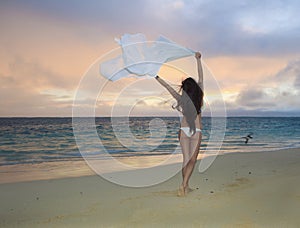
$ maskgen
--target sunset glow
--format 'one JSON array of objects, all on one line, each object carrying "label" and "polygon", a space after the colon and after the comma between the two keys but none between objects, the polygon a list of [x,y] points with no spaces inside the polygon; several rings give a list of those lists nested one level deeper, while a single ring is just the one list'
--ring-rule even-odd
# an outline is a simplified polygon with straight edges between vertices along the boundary
[{"label": "sunset glow", "polygon": [[[74,95],[80,80],[96,60],[119,46],[113,39],[127,33],[144,33],[150,41],[161,34],[182,45],[202,53],[203,62],[218,82],[229,115],[276,116],[300,116],[300,102],[298,98],[300,91],[300,58],[299,31],[300,23],[297,19],[300,4],[294,1],[284,1],[236,3],[236,1],[207,3],[192,1],[91,1],[87,2],[59,1],[35,1],[6,1],[0,3],[0,25],[1,29],[0,46],[0,77],[1,107],[0,116],[71,116]],[[157,115],[169,115],[170,106],[173,102],[170,96],[151,79],[147,79],[132,91],[128,91],[122,97],[122,105],[131,106],[142,97],[146,98],[144,102],[140,101],[135,110],[135,115],[153,115],[155,109]],[[178,61],[171,62],[160,70],[160,75],[171,83],[177,90],[183,78],[191,73],[196,78],[196,67],[192,56]],[[125,80],[108,86],[103,94],[99,96],[95,107],[97,115],[111,115],[109,111],[120,91],[127,82]],[[207,85],[206,95],[219,103],[219,97],[214,99],[214,91]],[[155,96],[160,97],[167,101],[162,106]],[[122,9],[125,5],[129,10]],[[129,79],[130,83],[136,79]]]}]

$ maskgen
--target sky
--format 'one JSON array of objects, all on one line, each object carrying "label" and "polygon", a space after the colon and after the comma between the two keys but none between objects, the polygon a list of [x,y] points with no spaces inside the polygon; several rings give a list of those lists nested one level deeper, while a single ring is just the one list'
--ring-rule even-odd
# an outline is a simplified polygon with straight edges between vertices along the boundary
[{"label": "sky", "polygon": [[[0,113],[0,117],[29,116],[72,116],[74,98],[83,77],[88,73],[98,73],[89,71],[96,60],[110,54],[118,46],[114,39],[126,34],[144,33],[149,40],[154,40],[162,34],[180,45],[202,52],[202,60],[205,67],[205,79],[206,112],[209,116],[212,107],[218,110],[218,104],[225,103],[227,116],[300,116],[300,22],[299,18],[300,2],[296,0],[281,1],[277,0],[267,1],[261,0],[243,1],[159,0],[113,0],[109,1],[47,0],[7,1],[0,1],[0,27],[1,31],[0,42]],[[97,85],[101,90],[96,98],[87,96],[80,101],[83,106],[96,99],[95,110],[97,116],[109,116],[113,112],[124,113],[129,112],[133,115],[175,115],[171,107],[174,102],[164,89],[160,87],[154,79],[128,79],[118,82],[105,84],[105,87]],[[184,71],[195,72],[194,59],[190,57],[173,63],[171,67],[166,67],[159,73],[176,88],[185,76],[177,67]],[[105,83],[98,74],[99,80],[93,83]],[[218,85],[219,93],[213,83]]]}]

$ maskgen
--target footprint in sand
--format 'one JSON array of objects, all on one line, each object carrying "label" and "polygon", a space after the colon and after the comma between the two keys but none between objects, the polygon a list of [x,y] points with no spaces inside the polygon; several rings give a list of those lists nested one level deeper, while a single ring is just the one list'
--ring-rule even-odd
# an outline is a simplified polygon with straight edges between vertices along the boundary
[{"label": "footprint in sand", "polygon": [[177,192],[178,191],[175,190],[171,191],[165,191],[153,192],[152,194],[156,196],[176,196]]},{"label": "footprint in sand", "polygon": [[235,182],[232,183],[227,185],[227,187],[233,188],[235,187],[239,187],[246,184],[250,182],[251,181],[247,178],[241,177],[243,178],[237,178],[236,177]]},{"label": "footprint in sand", "polygon": [[[173,196],[171,197],[176,196],[184,196],[180,190],[179,188],[178,190],[166,191],[153,192],[152,194],[158,196]],[[189,189],[188,187],[187,192],[185,195],[194,191],[194,189],[190,188]]]}]

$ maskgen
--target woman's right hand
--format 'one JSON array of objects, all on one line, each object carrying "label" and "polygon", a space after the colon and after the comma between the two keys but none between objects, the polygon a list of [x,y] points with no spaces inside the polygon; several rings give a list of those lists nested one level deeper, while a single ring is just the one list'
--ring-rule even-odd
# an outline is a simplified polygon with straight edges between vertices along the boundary
[{"label": "woman's right hand", "polygon": [[200,52],[196,52],[195,54],[195,58],[198,59],[202,58],[201,57],[201,53]]}]

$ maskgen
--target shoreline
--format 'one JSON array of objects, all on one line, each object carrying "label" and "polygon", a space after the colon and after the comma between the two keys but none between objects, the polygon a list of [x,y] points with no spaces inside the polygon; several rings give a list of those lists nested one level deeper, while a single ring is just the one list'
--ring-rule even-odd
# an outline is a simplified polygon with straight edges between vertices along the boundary
[{"label": "shoreline", "polygon": [[239,153],[226,154],[217,157],[213,164],[203,173],[199,173],[196,168],[191,178],[190,185],[194,190],[185,197],[177,197],[176,193],[181,180],[180,172],[166,181],[151,187],[137,188],[124,187],[110,182],[98,176],[89,176],[15,183],[0,184],[0,198],[1,202],[0,215],[0,227],[20,226],[25,227],[95,227],[103,226],[118,227],[130,226],[137,227],[143,226],[150,227],[180,226],[207,227],[217,226],[228,227],[289,227],[294,227],[300,224],[300,218],[298,214],[300,206],[300,148],[269,152]]},{"label": "shoreline", "polygon": [[[0,166],[0,185],[3,184],[25,182],[48,180],[52,180],[68,178],[72,178],[88,176],[95,176],[99,175],[88,165],[84,158],[80,160],[68,161],[58,161],[44,162],[33,164],[20,164],[4,165]],[[218,153],[216,156],[221,156],[233,154],[239,154],[270,153],[277,152],[285,150],[289,150],[300,149],[300,148],[283,148],[277,149],[264,151],[260,152],[255,151],[253,152],[236,152]],[[125,165],[135,165],[135,163],[141,163],[140,157],[136,157],[132,156],[127,158],[119,158],[121,162]],[[103,164],[107,167],[108,172],[105,173],[108,174],[115,172],[122,172],[127,170],[115,170],[114,167],[110,167],[110,164],[103,160]],[[204,154],[200,152],[197,161],[198,165],[194,168],[198,170],[199,163],[203,157],[200,157]],[[182,154],[176,154],[176,161],[181,164]],[[159,155],[157,160],[166,160],[169,155]],[[155,165],[158,163],[151,160],[150,165]],[[214,155],[207,154],[206,156],[214,156]],[[176,164],[175,162],[168,164]],[[156,156],[151,156],[152,159]]]}]

